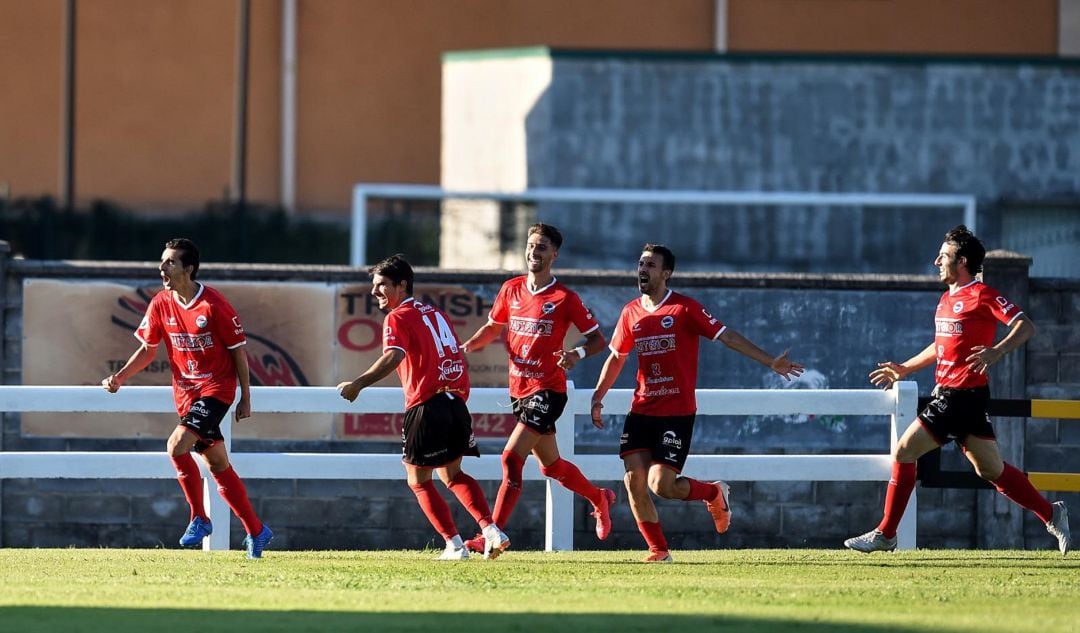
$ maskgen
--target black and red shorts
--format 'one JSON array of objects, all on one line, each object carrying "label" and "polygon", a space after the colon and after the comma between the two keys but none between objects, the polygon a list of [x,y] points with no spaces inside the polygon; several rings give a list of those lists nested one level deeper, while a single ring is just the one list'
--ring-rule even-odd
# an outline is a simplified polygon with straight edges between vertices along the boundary
[{"label": "black and red shorts", "polygon": [[568,398],[566,393],[549,390],[541,390],[532,394],[512,400],[512,410],[519,423],[540,435],[549,435],[555,433],[556,422],[564,411]]},{"label": "black and red shorts", "polygon": [[620,440],[620,457],[637,452],[650,452],[652,463],[658,463],[670,468],[676,472],[681,472],[689,453],[696,414],[677,416],[649,416],[631,412],[625,417],[624,428]]},{"label": "black and red shorts", "polygon": [[969,389],[939,388],[935,390],[933,399],[918,415],[922,425],[941,446],[955,440],[962,445],[965,438],[970,435],[983,439],[997,439],[987,411],[990,396],[988,387],[984,386]]},{"label": "black and red shorts", "polygon": [[220,426],[231,405],[215,398],[207,397],[199,397],[192,403],[187,413],[180,418],[179,425],[194,433],[199,439],[192,450],[200,454],[217,443],[224,440]]},{"label": "black and red shorts", "polygon": [[439,393],[431,398],[408,409],[405,414],[402,433],[403,445],[403,462],[410,465],[427,468],[437,468],[454,461],[465,455],[480,456],[473,433],[471,416],[464,400],[448,393]]}]

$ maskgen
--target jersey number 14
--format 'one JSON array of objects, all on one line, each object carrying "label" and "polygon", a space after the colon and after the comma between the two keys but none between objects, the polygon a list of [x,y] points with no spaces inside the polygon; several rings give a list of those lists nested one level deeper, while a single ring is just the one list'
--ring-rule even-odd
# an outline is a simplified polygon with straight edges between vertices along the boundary
[{"label": "jersey number 14", "polygon": [[[443,348],[448,348],[455,354],[458,350],[457,340],[452,329],[446,321],[441,313],[436,312],[432,315],[425,315],[421,318],[432,336],[440,358],[444,358],[446,354]],[[429,316],[434,316],[436,324],[432,324]]]}]

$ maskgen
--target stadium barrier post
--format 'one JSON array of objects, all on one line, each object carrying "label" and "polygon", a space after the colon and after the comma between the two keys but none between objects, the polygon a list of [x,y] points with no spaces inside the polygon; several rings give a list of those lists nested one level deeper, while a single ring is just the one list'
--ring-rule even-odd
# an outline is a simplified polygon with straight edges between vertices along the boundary
[{"label": "stadium barrier post", "polygon": [[[917,414],[918,398],[917,383],[912,381],[897,382],[895,387],[896,407],[895,411],[892,415],[890,426],[891,430],[890,453],[894,450],[910,421],[915,419]],[[898,540],[897,547],[903,550],[917,548],[917,491],[913,489],[906,509],[897,531]]]},{"label": "stadium barrier post", "polygon": [[[574,494],[552,479],[546,477],[545,547],[545,551],[572,551],[574,547],[573,539],[574,513]],[[578,412],[575,406],[575,386],[573,381],[567,381],[567,405],[556,424],[556,441],[564,458],[576,464],[575,454],[576,416]]]},{"label": "stadium barrier post", "polygon": [[[232,514],[227,504],[221,497],[212,475],[207,468],[204,478],[204,503],[214,529],[213,533],[203,541],[203,551],[219,550],[229,550],[231,543],[231,522]],[[235,414],[236,400],[221,423],[224,446],[231,457],[232,454],[232,424]]]}]

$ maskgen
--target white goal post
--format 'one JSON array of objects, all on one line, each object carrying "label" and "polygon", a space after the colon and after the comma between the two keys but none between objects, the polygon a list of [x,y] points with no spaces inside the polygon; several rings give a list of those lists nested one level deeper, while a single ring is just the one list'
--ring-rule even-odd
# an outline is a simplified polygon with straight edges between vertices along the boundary
[{"label": "white goal post", "polygon": [[[702,389],[697,392],[699,415],[777,415],[814,414],[890,416],[890,448],[917,413],[917,385],[913,382],[899,382],[892,390],[850,389],[806,390]],[[889,453],[852,455],[691,455],[685,473],[704,480],[749,481],[889,481],[892,461]],[[0,478],[156,479],[175,478],[175,472],[164,452],[164,437],[161,452],[26,452],[0,451]],[[353,454],[231,452],[231,424],[223,421],[222,430],[233,462],[244,479],[341,479],[392,480],[404,478],[399,453]],[[0,412],[69,412],[93,414],[116,412],[174,412],[171,387],[124,387],[114,395],[94,386],[0,386]],[[253,416],[262,413],[393,413],[405,410],[401,388],[366,388],[355,403],[346,402],[333,387],[252,387]],[[591,389],[576,390],[572,382],[568,384],[568,404],[556,429],[561,454],[576,464],[589,479],[599,481],[623,480],[623,467],[612,446],[612,455],[576,454],[574,415],[590,415]],[[545,544],[547,550],[573,550],[573,494],[540,474],[532,459],[524,474],[526,479],[547,481]],[[204,541],[204,549],[229,549],[229,531],[230,511],[210,484],[211,478],[204,477],[204,489],[212,521],[220,527]],[[472,413],[504,413],[505,388],[473,388],[468,404]],[[467,460],[463,468],[478,480],[501,480],[502,470],[498,453]],[[916,497],[913,493],[898,533],[900,549],[916,547]],[[632,389],[613,389],[605,399],[606,410],[617,415],[629,411]]]},{"label": "white goal post", "polygon": [[516,193],[488,191],[455,191],[432,185],[359,183],[353,189],[350,247],[350,266],[368,266],[366,246],[368,201],[372,198],[418,200],[488,200],[512,202],[607,202],[703,205],[760,205],[783,206],[788,205],[890,207],[927,208],[956,207],[963,209],[964,224],[977,235],[977,200],[973,195],[912,193],[908,194],[796,192],[757,192],[735,191],[564,188],[535,188]]}]

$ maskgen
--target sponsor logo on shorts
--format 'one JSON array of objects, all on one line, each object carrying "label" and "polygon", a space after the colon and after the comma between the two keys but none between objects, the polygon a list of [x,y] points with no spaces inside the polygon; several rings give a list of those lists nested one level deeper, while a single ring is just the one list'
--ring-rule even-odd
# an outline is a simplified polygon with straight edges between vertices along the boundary
[{"label": "sponsor logo on shorts", "polygon": [[677,462],[677,453],[668,452],[668,454],[666,458],[667,461],[673,462]]},{"label": "sponsor logo on shorts", "polygon": [[677,449],[682,449],[682,442],[681,440],[674,431],[669,430],[664,432],[662,439],[662,444],[665,446],[673,447]]},{"label": "sponsor logo on shorts", "polygon": [[546,400],[542,394],[535,394],[526,402],[522,404],[524,408],[544,413],[548,413],[550,409],[550,404]]},{"label": "sponsor logo on shorts", "polygon": [[192,404],[189,410],[189,415],[196,416],[200,418],[205,418],[210,415],[210,411],[203,400],[198,400]]},{"label": "sponsor logo on shorts", "polygon": [[627,433],[623,433],[620,437],[620,445],[627,444],[629,440],[629,437]]}]

